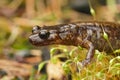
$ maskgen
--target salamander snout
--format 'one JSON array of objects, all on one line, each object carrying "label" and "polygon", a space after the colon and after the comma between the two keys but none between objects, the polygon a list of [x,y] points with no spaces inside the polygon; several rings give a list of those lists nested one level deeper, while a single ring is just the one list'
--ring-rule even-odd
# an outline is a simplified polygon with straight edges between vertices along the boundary
[{"label": "salamander snout", "polygon": [[30,36],[29,39],[28,39],[31,44],[32,42],[32,40]]}]

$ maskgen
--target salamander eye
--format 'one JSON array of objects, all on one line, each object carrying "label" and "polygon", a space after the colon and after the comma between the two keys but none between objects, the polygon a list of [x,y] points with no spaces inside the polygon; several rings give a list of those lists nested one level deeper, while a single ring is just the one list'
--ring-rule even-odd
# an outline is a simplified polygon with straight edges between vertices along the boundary
[{"label": "salamander eye", "polygon": [[36,25],[36,26],[33,27],[32,32],[33,34],[37,33],[40,28],[40,27]]},{"label": "salamander eye", "polygon": [[48,39],[48,38],[50,34],[50,32],[42,31],[44,32],[40,32],[39,35],[39,37],[42,39]]}]

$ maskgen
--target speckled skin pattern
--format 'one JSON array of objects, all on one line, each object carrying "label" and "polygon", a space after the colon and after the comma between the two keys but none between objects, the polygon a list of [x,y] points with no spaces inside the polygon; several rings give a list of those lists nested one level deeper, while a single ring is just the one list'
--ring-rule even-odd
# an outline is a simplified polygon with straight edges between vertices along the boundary
[{"label": "speckled skin pattern", "polygon": [[[62,24],[50,26],[45,26],[41,27],[37,26],[33,27],[32,33],[29,38],[29,40],[33,45],[38,46],[42,46],[55,44],[66,45],[80,46],[85,48],[89,50],[88,51],[86,58],[82,63],[84,65],[88,64],[94,56],[95,50],[96,49],[100,51],[111,52],[114,50],[119,49],[120,47],[120,24],[115,23],[111,22],[107,22],[91,21],[86,21],[82,22],[79,22],[67,24]],[[103,38],[103,34],[104,32],[107,33],[108,36],[108,41],[106,39]],[[110,44],[112,46],[112,48],[111,49]],[[109,45],[108,42],[109,41],[110,43]],[[113,48],[113,50],[112,49]]]}]

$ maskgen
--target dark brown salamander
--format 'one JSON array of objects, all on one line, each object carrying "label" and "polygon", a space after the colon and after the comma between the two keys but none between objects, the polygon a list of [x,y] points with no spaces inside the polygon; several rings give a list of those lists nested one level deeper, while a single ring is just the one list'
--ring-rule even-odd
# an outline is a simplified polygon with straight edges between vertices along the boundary
[{"label": "dark brown salamander", "polygon": [[[87,22],[79,22],[75,23],[65,24],[50,26],[45,26],[41,27],[37,26],[33,27],[32,34],[29,38],[29,40],[33,45],[37,46],[41,46],[55,44],[69,45],[78,46],[78,45],[87,49],[88,49],[88,52],[85,60],[82,62],[83,66],[90,62],[94,55],[95,49],[100,50],[98,51],[112,52],[112,51],[120,48],[120,24],[109,22],[86,21]],[[107,41],[103,37],[103,32],[107,33],[109,39],[110,45],[109,45]],[[113,50],[111,48],[110,46],[111,45],[113,49]]]}]

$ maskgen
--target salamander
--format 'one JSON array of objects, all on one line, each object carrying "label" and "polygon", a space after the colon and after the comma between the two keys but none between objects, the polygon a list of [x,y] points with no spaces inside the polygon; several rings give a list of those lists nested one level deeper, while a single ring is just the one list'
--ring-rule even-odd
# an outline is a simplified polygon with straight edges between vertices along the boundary
[{"label": "salamander", "polygon": [[[80,46],[84,48],[88,49],[88,51],[86,57],[82,62],[83,67],[84,66],[89,63],[92,59],[94,55],[96,49],[100,51],[104,51],[108,53],[114,52],[112,51],[120,48],[120,24],[113,22],[108,22],[90,21],[82,21],[84,22],[79,22],[66,24],[62,24],[50,26],[43,26],[41,27],[37,26],[33,27],[32,32],[32,33],[29,37],[29,42],[36,46],[42,46],[55,44],[66,45]],[[107,41],[103,36],[105,32],[108,36],[108,39]],[[110,44],[108,44],[108,41],[109,41]]]}]

